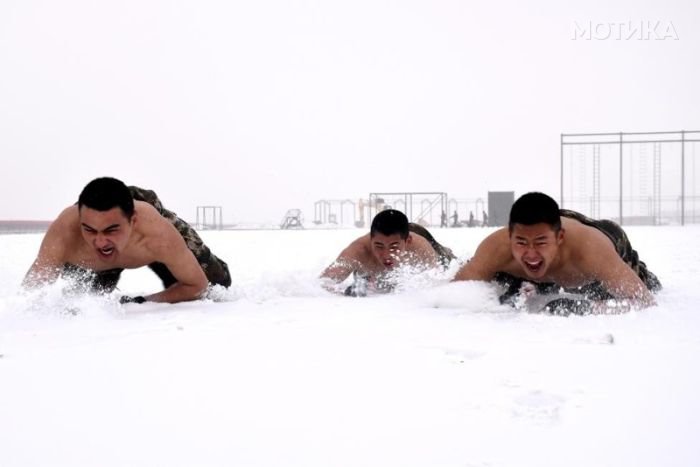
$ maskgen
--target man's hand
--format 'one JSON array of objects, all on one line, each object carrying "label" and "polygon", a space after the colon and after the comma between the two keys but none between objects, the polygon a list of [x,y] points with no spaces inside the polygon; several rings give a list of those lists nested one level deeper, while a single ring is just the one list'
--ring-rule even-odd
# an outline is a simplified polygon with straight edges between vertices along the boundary
[{"label": "man's hand", "polygon": [[119,300],[120,304],[134,303],[139,304],[145,303],[147,300],[142,296],[133,296],[135,297],[127,296],[121,296]]},{"label": "man's hand", "polygon": [[538,293],[537,288],[532,282],[523,281],[517,294],[509,300],[514,308],[521,310],[527,310],[531,308],[536,301]]},{"label": "man's hand", "polygon": [[356,274],[354,279],[354,283],[346,288],[344,292],[344,296],[359,297],[363,297],[367,296],[368,278],[360,274]]},{"label": "man's hand", "polygon": [[586,315],[593,313],[594,305],[592,301],[585,299],[562,298],[558,298],[547,303],[542,311],[555,315],[564,316],[568,316],[569,314]]}]

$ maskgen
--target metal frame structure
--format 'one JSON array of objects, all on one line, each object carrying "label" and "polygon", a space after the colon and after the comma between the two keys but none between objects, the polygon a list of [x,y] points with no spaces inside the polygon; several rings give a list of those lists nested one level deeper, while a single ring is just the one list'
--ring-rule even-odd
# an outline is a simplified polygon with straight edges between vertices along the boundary
[{"label": "metal frame structure", "polygon": [[462,215],[459,209],[463,209],[464,217],[460,224],[467,226],[469,226],[469,213],[471,212],[474,216],[474,223],[470,226],[478,226],[483,224],[483,212],[485,214],[486,204],[483,198],[469,199],[462,199],[450,198],[448,201],[448,217],[453,211],[457,211],[460,216]]},{"label": "metal frame structure", "polygon": [[346,205],[352,206],[353,220],[354,225],[357,221],[357,216],[356,203],[353,201],[348,199],[340,200],[333,200],[324,199],[314,202],[314,224],[318,225],[323,224],[338,224],[337,219],[333,211],[333,207],[339,207],[340,220],[339,225],[344,225],[344,209]]},{"label": "metal frame structure", "polygon": [[279,225],[279,229],[283,230],[300,229],[304,229],[303,222],[304,220],[302,211],[299,209],[290,209],[286,211],[286,212],[282,220]]},{"label": "metal frame structure", "polygon": [[[565,208],[564,187],[564,152],[565,146],[593,146],[594,157],[593,162],[594,169],[593,180],[593,213],[600,214],[600,145],[619,145],[619,223],[623,225],[623,160],[624,146],[628,144],[649,143],[654,144],[654,175],[653,188],[656,203],[660,202],[660,186],[661,144],[668,143],[681,143],[680,218],[681,225],[685,225],[685,202],[686,198],[685,183],[685,143],[700,142],[700,131],[695,130],[691,131],[682,130],[680,131],[634,132],[600,133],[561,134],[560,143],[560,206]],[[659,211],[661,206],[654,206],[655,213]]]},{"label": "metal frame structure", "polygon": [[[196,215],[196,225],[198,229],[210,229],[223,230],[223,223],[222,206],[214,206],[210,205],[208,206],[197,206]],[[212,223],[207,225],[207,212],[211,211]]]},{"label": "metal frame structure", "polygon": [[[385,197],[393,200],[392,208],[400,210],[405,213],[410,222],[416,222],[431,214],[434,208],[439,205],[441,212],[447,213],[448,205],[448,197],[446,192],[404,192],[382,193],[376,192],[369,194],[369,215],[370,221],[379,212],[385,208]],[[418,215],[414,217],[413,210],[414,202],[421,202],[420,210]],[[413,197],[420,197],[417,201]]]}]

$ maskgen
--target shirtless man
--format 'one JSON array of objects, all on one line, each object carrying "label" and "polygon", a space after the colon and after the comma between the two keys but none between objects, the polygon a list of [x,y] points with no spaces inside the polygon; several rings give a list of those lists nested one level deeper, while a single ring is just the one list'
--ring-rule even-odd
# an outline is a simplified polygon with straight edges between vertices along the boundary
[{"label": "shirtless man", "polygon": [[23,285],[30,288],[53,282],[60,276],[70,276],[94,291],[109,293],[115,289],[122,271],[147,266],[153,270],[163,282],[165,290],[143,297],[121,297],[120,301],[140,303],[146,301],[176,303],[201,298],[210,283],[227,287],[232,283],[226,263],[215,256],[188,224],[164,208],[154,192],[136,187],[128,187],[119,180],[106,177],[93,180],[84,188],[77,203],[65,209],[50,226],[43,240],[37,257],[24,279]]},{"label": "shirtless man", "polygon": [[655,305],[652,293],[661,289],[661,283],[639,258],[621,227],[610,220],[592,220],[575,211],[561,210],[552,198],[537,192],[524,194],[512,206],[508,228],[503,228],[489,235],[478,247],[473,258],[459,270],[454,280],[469,280],[496,281],[508,289],[501,297],[501,302],[515,304],[517,300],[530,300],[539,293],[547,294],[561,292],[576,294],[584,299],[560,298],[546,305],[545,311],[561,314],[575,313],[580,314],[626,311],[631,307],[639,308]]},{"label": "shirtless man", "polygon": [[370,233],[358,238],[342,251],[338,258],[321,275],[321,279],[327,279],[328,289],[332,289],[331,284],[341,283],[352,273],[355,277],[355,282],[345,290],[345,295],[356,296],[365,296],[368,288],[378,291],[389,291],[394,287],[389,274],[401,265],[412,265],[425,270],[440,265],[446,267],[455,257],[451,250],[439,244],[425,228],[413,223],[409,223],[407,217],[400,211],[389,209],[378,213],[372,222]]}]

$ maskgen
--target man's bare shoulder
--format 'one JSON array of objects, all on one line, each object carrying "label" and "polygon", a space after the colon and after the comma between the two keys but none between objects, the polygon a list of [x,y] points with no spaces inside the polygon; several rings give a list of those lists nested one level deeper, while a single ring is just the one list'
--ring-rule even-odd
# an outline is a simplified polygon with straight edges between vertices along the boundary
[{"label": "man's bare shoulder", "polygon": [[165,226],[173,227],[171,222],[160,214],[153,206],[146,202],[135,200],[134,205],[136,220],[137,231],[141,234],[149,238],[153,238],[162,236],[171,230]]},{"label": "man's bare shoulder", "polygon": [[510,242],[510,236],[507,228],[502,228],[488,235],[478,246],[474,256],[480,256],[489,257],[497,261],[505,262],[509,262],[512,256]]},{"label": "man's bare shoulder", "polygon": [[431,244],[426,238],[419,234],[413,232],[409,232],[409,236],[411,237],[411,242],[408,248],[409,250],[414,249],[422,249],[426,247],[426,246],[432,248]]},{"label": "man's bare shoulder", "polygon": [[142,222],[159,223],[162,221],[164,222],[168,222],[167,219],[163,218],[159,212],[150,204],[146,202],[138,200],[134,200],[134,212],[139,218]]},{"label": "man's bare shoulder", "polygon": [[598,229],[594,227],[583,224],[574,219],[562,218],[562,223],[565,233],[564,248],[566,252],[566,256],[572,261],[587,263],[595,259],[603,260],[611,255],[617,256],[616,250],[610,238]]},{"label": "man's bare shoulder", "polygon": [[369,234],[360,237],[354,240],[346,247],[342,250],[335,261],[322,272],[321,277],[333,280],[335,282],[341,282],[347,278],[354,270],[366,268],[368,265],[369,249],[370,245],[369,240]]},{"label": "man's bare shoulder", "polygon": [[48,238],[65,243],[73,243],[80,235],[80,224],[79,213],[77,205],[71,205],[63,210],[50,225],[47,231],[45,238]]},{"label": "man's bare shoulder", "polygon": [[371,253],[371,241],[370,234],[366,234],[357,238],[350,243],[342,252],[342,256],[360,261],[368,257]]},{"label": "man's bare shoulder", "polygon": [[509,269],[513,259],[511,251],[509,233],[507,228],[503,228],[492,233],[483,240],[477,248],[473,256],[457,273],[455,280],[491,280],[497,272]]},{"label": "man's bare shoulder", "polygon": [[45,277],[53,275],[53,268],[57,268],[63,263],[70,261],[73,255],[79,248],[82,242],[79,217],[77,206],[70,206],[62,211],[51,224],[48,229],[42,240],[38,255],[29,272],[25,279],[25,283],[30,284],[38,277]]},{"label": "man's bare shoulder", "polygon": [[135,213],[136,219],[135,228],[135,232],[139,237],[139,241],[147,247],[151,251],[158,254],[173,253],[175,248],[184,245],[184,240],[177,230],[169,220],[161,216],[159,212],[152,206],[148,203],[141,201],[135,201]]},{"label": "man's bare shoulder", "polygon": [[436,265],[438,260],[438,255],[437,253],[429,241],[424,237],[417,233],[410,232],[411,241],[408,243],[407,250],[416,256],[417,260],[422,263],[426,263],[430,265]]}]

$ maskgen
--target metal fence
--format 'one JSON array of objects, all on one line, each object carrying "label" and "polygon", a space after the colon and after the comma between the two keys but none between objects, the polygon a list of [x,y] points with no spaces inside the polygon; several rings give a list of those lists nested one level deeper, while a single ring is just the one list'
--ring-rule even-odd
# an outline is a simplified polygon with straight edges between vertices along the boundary
[{"label": "metal fence", "polygon": [[368,205],[369,213],[368,219],[372,219],[377,213],[385,209],[390,208],[396,209],[405,213],[410,222],[414,222],[426,226],[447,226],[449,222],[448,205],[448,198],[446,193],[442,192],[396,192],[392,193],[370,193]]},{"label": "metal fence", "polygon": [[561,134],[560,206],[564,208],[573,209],[595,218],[608,218],[627,225],[633,224],[656,225],[695,223],[700,221],[700,196],[696,161],[700,154],[700,131],[683,131],[615,133]]}]

